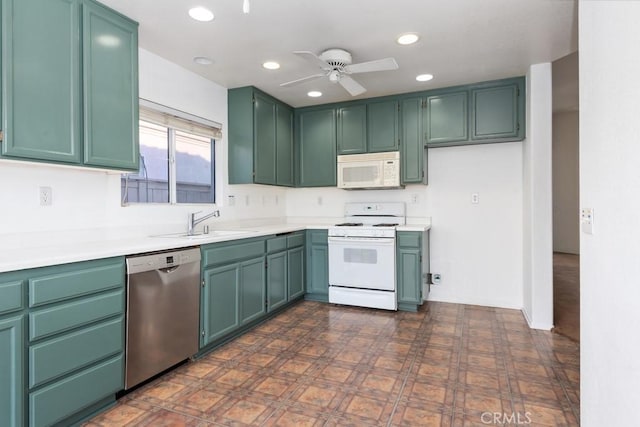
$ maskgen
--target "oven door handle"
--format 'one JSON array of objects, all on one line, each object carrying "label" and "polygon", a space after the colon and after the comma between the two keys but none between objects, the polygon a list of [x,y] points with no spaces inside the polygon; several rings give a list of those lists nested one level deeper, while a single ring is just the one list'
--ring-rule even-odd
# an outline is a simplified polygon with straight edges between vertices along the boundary
[{"label": "oven door handle", "polygon": [[364,237],[345,237],[329,236],[328,239],[328,243],[380,243],[384,244],[395,245],[395,238]]}]

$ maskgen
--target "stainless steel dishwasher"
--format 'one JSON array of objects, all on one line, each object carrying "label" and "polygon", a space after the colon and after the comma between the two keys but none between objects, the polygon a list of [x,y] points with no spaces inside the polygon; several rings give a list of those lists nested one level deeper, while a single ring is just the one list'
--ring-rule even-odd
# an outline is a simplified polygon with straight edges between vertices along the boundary
[{"label": "stainless steel dishwasher", "polygon": [[200,261],[201,257],[199,248],[190,248],[185,250],[173,251],[144,255],[127,257],[127,304],[125,389],[129,389],[162,371],[194,355],[199,349]]}]

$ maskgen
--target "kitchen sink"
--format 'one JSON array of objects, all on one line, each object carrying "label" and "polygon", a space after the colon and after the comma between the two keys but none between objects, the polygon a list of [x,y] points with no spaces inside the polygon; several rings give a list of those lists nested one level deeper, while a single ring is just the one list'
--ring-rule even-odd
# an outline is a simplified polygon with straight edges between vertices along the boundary
[{"label": "kitchen sink", "polygon": [[254,231],[246,230],[213,230],[206,234],[202,233],[195,233],[191,235],[184,233],[174,233],[154,235],[149,237],[168,238],[179,238],[183,239],[196,240],[213,238],[218,237],[237,236],[254,233]]}]

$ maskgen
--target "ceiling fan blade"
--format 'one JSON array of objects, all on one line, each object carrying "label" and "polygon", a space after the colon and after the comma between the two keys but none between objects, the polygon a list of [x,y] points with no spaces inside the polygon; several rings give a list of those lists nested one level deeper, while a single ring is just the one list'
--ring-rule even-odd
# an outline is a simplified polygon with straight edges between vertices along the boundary
[{"label": "ceiling fan blade", "polygon": [[342,75],[339,82],[352,96],[357,96],[367,91],[366,89],[351,77],[346,75]]},{"label": "ceiling fan blade", "polygon": [[331,70],[333,67],[328,63],[320,58],[312,52],[308,51],[294,51],[293,53],[306,60],[313,63],[319,67],[325,70]]},{"label": "ceiling fan blade", "polygon": [[325,74],[320,73],[322,74],[317,74],[309,76],[295,80],[280,84],[281,87],[288,87],[297,85],[305,82],[314,80],[325,76]]},{"label": "ceiling fan blade", "polygon": [[386,58],[382,59],[355,64],[345,66],[345,72],[350,73],[362,73],[369,72],[382,71],[395,70],[399,68],[399,67],[394,58]]}]

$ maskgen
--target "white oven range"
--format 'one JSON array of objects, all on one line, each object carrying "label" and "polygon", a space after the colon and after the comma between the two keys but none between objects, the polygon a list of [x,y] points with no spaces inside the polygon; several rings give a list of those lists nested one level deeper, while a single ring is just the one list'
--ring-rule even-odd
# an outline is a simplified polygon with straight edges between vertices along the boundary
[{"label": "white oven range", "polygon": [[335,225],[328,230],[329,272],[329,303],[393,310],[397,310],[396,261],[396,251],[395,247],[396,225],[405,225],[405,203],[393,202],[391,203],[349,203],[345,205],[345,223]]}]

